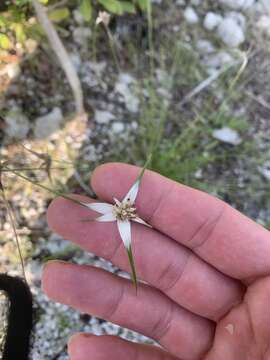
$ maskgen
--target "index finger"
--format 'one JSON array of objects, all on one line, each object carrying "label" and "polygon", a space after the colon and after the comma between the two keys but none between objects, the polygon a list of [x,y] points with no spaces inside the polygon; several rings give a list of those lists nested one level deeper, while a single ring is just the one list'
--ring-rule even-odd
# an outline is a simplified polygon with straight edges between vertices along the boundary
[{"label": "index finger", "polygon": [[[270,273],[270,236],[268,231],[222,201],[208,194],[172,181],[152,171],[146,171],[143,177],[136,203],[138,214],[156,229],[191,249],[200,257],[227,275],[243,280],[266,275]],[[92,187],[101,200],[112,201],[114,197],[121,199],[127,192],[134,182],[140,172],[140,168],[131,165],[118,163],[110,163],[99,166],[94,172],[91,181]]]}]

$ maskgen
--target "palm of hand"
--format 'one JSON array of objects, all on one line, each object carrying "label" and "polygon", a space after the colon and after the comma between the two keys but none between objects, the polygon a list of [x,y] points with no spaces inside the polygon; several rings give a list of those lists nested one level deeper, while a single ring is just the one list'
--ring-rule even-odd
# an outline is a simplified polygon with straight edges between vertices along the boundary
[{"label": "palm of hand", "polygon": [[[100,269],[51,261],[46,267],[43,276],[43,288],[50,297],[58,301],[140,332],[158,341],[164,349],[152,346],[134,344],[116,337],[76,335],[70,340],[69,349],[71,360],[87,360],[90,353],[93,360],[111,359],[150,360],[154,359],[211,360],[270,360],[270,255],[270,236],[268,232],[219,200],[193,189],[177,184],[154,173],[147,172],[143,179],[137,206],[139,215],[152,224],[153,230],[136,224],[132,225],[133,250],[139,277],[147,283],[140,284],[137,296],[131,282],[108,273]],[[83,248],[109,260],[124,270],[129,270],[127,257],[114,223],[103,224],[95,222],[82,223],[81,219],[90,215],[88,210],[62,198],[51,203],[48,215],[49,224],[56,232],[78,244]],[[92,179],[92,186],[101,199],[109,201],[115,196],[121,198],[136,178],[140,169],[128,165],[108,164],[97,169]]]}]

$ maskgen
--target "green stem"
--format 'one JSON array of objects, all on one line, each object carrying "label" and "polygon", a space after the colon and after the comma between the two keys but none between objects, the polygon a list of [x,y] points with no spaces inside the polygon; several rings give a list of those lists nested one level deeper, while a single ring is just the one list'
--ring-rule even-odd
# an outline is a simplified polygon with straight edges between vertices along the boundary
[{"label": "green stem", "polygon": [[59,196],[71,201],[79,205],[83,206],[87,208],[87,207],[84,203],[69,196],[58,191],[54,190],[51,189],[46,186],[36,182],[23,175],[12,169],[5,167],[8,170],[15,175],[31,183],[35,186],[36,186],[53,194],[57,196]]},{"label": "green stem", "polygon": [[148,0],[147,3],[147,14],[148,32],[148,40],[149,48],[150,54],[149,52],[150,58],[150,73],[152,80],[154,77],[154,53],[153,34],[153,28],[152,11],[152,7],[151,0]]},{"label": "green stem", "polygon": [[[38,168],[17,168],[7,169],[3,169],[0,171],[4,172],[8,172],[12,170],[13,171],[44,171],[47,169],[45,168],[40,167]],[[66,168],[56,167],[54,167],[49,169],[53,170],[66,170]]]},{"label": "green stem", "polygon": [[138,285],[136,271],[134,259],[133,257],[131,245],[127,249],[128,256],[131,270],[132,280],[133,284],[135,285],[136,293],[137,295]]},{"label": "green stem", "polygon": [[3,188],[1,188],[2,197],[7,210],[8,216],[10,220],[11,225],[14,233],[16,245],[17,247],[20,260],[21,263],[23,276],[26,282],[27,282],[25,271],[24,261],[23,258],[20,246],[20,243],[18,235],[16,230],[15,221],[12,210],[7,199],[5,195],[5,192]]},{"label": "green stem", "polygon": [[110,47],[115,64],[118,71],[120,73],[121,70],[120,65],[117,54],[115,43],[113,36],[109,29],[105,24],[105,28],[108,38]]}]

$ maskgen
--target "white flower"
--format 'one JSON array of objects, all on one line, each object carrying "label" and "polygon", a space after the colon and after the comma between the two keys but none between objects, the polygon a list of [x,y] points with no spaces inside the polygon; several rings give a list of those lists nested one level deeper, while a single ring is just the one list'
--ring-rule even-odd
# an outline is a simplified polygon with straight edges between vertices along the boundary
[{"label": "white flower", "polygon": [[146,226],[152,227],[148,224],[137,215],[136,210],[135,202],[138,194],[141,181],[143,175],[146,167],[145,165],[136,181],[121,201],[115,198],[114,199],[115,204],[104,203],[100,202],[92,203],[80,203],[84,206],[101,214],[101,216],[97,217],[94,221],[105,222],[111,222],[116,221],[119,233],[121,238],[128,253],[128,255],[132,272],[132,276],[134,283],[137,289],[137,281],[135,267],[131,247],[131,222],[133,221]]},{"label": "white flower", "polygon": [[110,16],[111,18],[110,14],[105,11],[99,11],[98,16],[96,20],[96,25],[101,24],[99,23],[103,23],[106,27],[108,27],[110,20]]}]

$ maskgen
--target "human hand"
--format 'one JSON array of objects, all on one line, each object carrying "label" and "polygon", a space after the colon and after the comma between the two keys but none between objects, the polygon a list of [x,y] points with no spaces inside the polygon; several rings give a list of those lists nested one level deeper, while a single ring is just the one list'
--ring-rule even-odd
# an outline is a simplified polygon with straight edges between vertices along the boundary
[{"label": "human hand", "polygon": [[[55,261],[47,263],[43,273],[43,288],[49,297],[59,302],[67,304],[85,313],[92,314],[144,334],[158,341],[163,348],[131,343],[116,337],[77,334],[69,341],[69,353],[72,360],[117,360],[121,359],[138,360],[177,360],[270,360],[270,236],[269,232],[223,202],[204,193],[179,184],[147,170],[142,180],[136,203],[138,214],[154,228],[150,228],[137,224],[132,224],[132,243],[138,277],[147,283],[139,285],[137,296],[132,282],[91,266],[82,266]],[[79,245],[85,250],[107,259],[124,270],[129,271],[128,258],[115,223],[81,222],[86,217],[96,217],[96,213],[63,198],[56,198],[48,208],[48,220],[50,227],[57,233]],[[114,163],[99,166],[92,175],[91,185],[101,200],[110,201],[115,197],[121,199],[134,182],[141,169],[130,165]],[[80,196],[79,200],[90,200]]]}]

